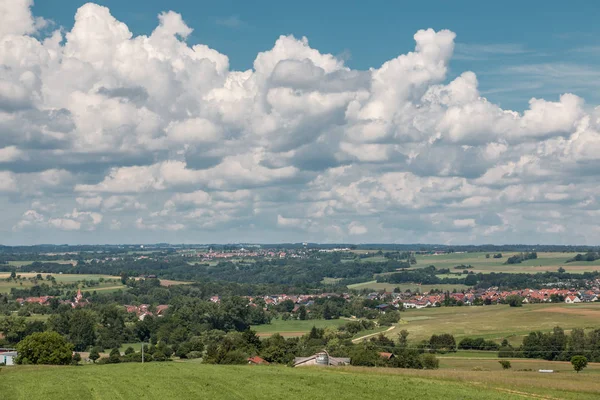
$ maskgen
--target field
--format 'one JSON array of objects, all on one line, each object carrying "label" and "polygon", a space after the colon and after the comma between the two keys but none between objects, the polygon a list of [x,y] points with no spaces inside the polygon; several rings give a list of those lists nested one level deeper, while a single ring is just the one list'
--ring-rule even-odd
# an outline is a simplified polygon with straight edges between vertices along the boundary
[{"label": "field", "polygon": [[286,321],[279,319],[275,319],[269,324],[251,326],[257,332],[258,336],[267,337],[275,333],[279,333],[285,337],[292,337],[301,336],[309,332],[312,328],[314,326],[318,328],[324,328],[330,326],[337,327],[348,322],[348,320],[343,319],[321,320],[290,320]]},{"label": "field", "polygon": [[577,328],[600,328],[600,303],[590,303],[570,305],[561,303],[559,304],[530,304],[515,308],[506,305],[428,308],[416,310],[408,310],[402,313],[402,319],[395,329],[385,333],[388,337],[396,339],[400,329],[406,329],[410,334],[408,339],[412,341],[426,339],[434,333],[451,333],[459,340],[464,337],[480,337],[500,341],[504,338],[508,339],[514,344],[520,344],[523,336],[534,330],[549,331],[557,325],[566,330]]},{"label": "field", "polygon": [[375,281],[370,281],[357,284],[348,285],[349,289],[359,290],[366,289],[377,291],[381,291],[385,290],[391,292],[395,288],[399,288],[403,293],[407,290],[411,290],[411,292],[427,292],[433,289],[437,289],[446,291],[447,290],[451,291],[455,289],[459,291],[468,289],[468,286],[460,284],[454,284],[420,285],[408,283],[399,284],[387,283],[379,283]]},{"label": "field", "polygon": [[[31,264],[36,261],[8,261],[8,265],[18,268],[22,267],[22,266]],[[70,264],[75,265],[77,261],[71,260],[66,261],[64,260],[47,260],[45,261],[43,260],[39,262],[45,262],[61,264]]]},{"label": "field", "polygon": [[565,263],[565,261],[575,256],[577,253],[537,252],[538,258],[533,260],[528,260],[518,264],[505,265],[507,258],[518,253],[510,252],[512,253],[502,253],[503,257],[500,259],[494,259],[491,252],[489,259],[485,257],[487,253],[461,253],[434,255],[417,255],[415,268],[420,268],[432,265],[439,269],[448,267],[451,271],[455,271],[454,267],[462,264],[467,265],[471,264],[474,268],[468,271],[487,273],[492,272],[523,273],[531,273],[551,271],[555,271],[562,266],[567,272],[576,273],[580,273],[592,271],[600,271],[600,259],[593,262],[577,262]]},{"label": "field", "polygon": [[466,399],[494,400],[539,399],[600,399],[597,380],[600,376],[598,367],[592,366],[580,374],[565,370],[558,374],[540,374],[536,372],[503,371],[495,372],[442,369],[434,371],[364,368],[293,368],[278,366],[217,366],[188,362],[154,363],[142,364],[119,364],[99,366],[67,367],[6,367],[1,370],[0,391],[4,400],[31,399],[138,399],[164,399],[168,398],[187,399],[308,399],[368,399],[396,397],[409,400]]},{"label": "field", "polygon": [[[126,288],[121,284],[119,276],[84,274],[50,274],[55,278],[58,283],[71,283],[83,280],[97,280],[102,277],[106,280],[115,280],[112,282],[105,282],[97,286],[82,288],[83,291],[100,291],[107,292]],[[26,280],[20,281],[16,281],[7,282],[6,279],[10,277],[10,273],[4,273],[0,273],[0,293],[9,293],[11,288],[25,288],[33,286],[33,283],[27,279],[37,276],[37,273],[19,273],[19,275]],[[44,278],[47,274],[41,273]]]}]

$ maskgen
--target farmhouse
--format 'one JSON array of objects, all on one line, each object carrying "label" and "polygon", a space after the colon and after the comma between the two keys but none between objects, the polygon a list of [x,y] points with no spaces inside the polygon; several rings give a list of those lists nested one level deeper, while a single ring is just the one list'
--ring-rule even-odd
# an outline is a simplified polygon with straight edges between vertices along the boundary
[{"label": "farmhouse", "polygon": [[294,367],[307,366],[342,366],[350,364],[350,358],[346,358],[332,357],[326,352],[321,352],[308,357],[296,357],[294,361]]},{"label": "farmhouse", "polygon": [[258,356],[247,358],[248,364],[257,365],[269,365],[270,363]]}]

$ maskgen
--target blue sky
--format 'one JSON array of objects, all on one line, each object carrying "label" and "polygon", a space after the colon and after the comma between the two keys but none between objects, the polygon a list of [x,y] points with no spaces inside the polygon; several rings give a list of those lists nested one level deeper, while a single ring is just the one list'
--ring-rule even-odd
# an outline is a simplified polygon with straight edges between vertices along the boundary
[{"label": "blue sky", "polygon": [[600,48],[597,1],[537,1],[321,2],[101,0],[96,3],[67,0],[0,0],[0,171],[0,237],[4,244],[59,243],[132,243],[328,242],[598,244],[600,208]]},{"label": "blue sky", "polygon": [[[120,0],[99,0],[95,3],[109,7],[116,18],[126,22],[134,34],[149,34],[156,25],[156,16],[159,12],[173,10],[181,14],[186,22],[194,30],[187,43],[203,43],[229,56],[232,68],[241,70],[250,68],[257,53],[270,49],[279,35],[307,36],[312,47],[347,59],[347,66],[358,69],[377,68],[384,62],[414,48],[413,34],[421,28],[448,29],[457,34],[457,54],[451,62],[450,78],[466,70],[477,72],[483,95],[502,106],[518,110],[525,109],[530,97],[556,98],[565,91],[573,92],[595,102],[599,101],[600,63],[600,28],[597,21],[600,5],[594,0],[477,1],[473,0],[387,1],[323,1],[309,0],[301,2],[273,1],[260,1]],[[73,24],[73,11],[87,2],[80,0],[37,0],[33,9],[36,15],[42,15],[69,29]],[[569,77],[561,73],[569,68]]]}]

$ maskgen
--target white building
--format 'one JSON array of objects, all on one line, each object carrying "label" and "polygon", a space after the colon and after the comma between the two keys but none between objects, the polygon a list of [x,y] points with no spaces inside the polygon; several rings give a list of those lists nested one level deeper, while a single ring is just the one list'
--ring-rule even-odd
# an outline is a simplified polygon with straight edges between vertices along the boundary
[{"label": "white building", "polygon": [[11,366],[15,364],[15,360],[17,357],[17,352],[15,351],[10,351],[6,352],[0,353],[0,364],[3,364],[7,366]]}]

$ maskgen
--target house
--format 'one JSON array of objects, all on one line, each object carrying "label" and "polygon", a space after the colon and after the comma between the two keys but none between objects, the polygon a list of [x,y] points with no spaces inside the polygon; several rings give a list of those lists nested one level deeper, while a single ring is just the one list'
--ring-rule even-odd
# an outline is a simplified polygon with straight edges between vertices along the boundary
[{"label": "house", "polygon": [[257,365],[269,365],[270,363],[258,356],[247,358],[248,364]]},{"label": "house", "polygon": [[566,296],[565,301],[565,303],[570,304],[576,303],[580,303],[581,301],[578,297],[573,295],[568,295],[570,296]]},{"label": "house", "polygon": [[379,354],[381,358],[386,359],[384,360],[389,360],[395,357],[393,353],[385,352],[380,352]]},{"label": "house", "polygon": [[342,366],[350,364],[350,358],[346,358],[332,357],[326,352],[321,352],[308,357],[296,357],[294,361],[294,367],[309,366]]},{"label": "house", "polygon": [[15,365],[15,361],[17,357],[18,353],[15,351],[7,351],[5,352],[0,352],[0,364],[7,365],[5,366],[10,366]]}]

